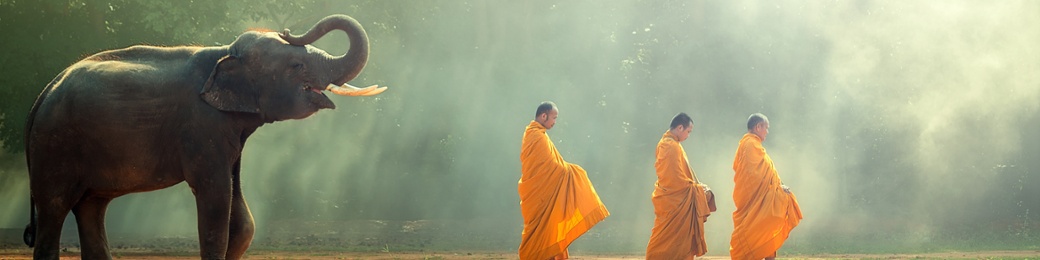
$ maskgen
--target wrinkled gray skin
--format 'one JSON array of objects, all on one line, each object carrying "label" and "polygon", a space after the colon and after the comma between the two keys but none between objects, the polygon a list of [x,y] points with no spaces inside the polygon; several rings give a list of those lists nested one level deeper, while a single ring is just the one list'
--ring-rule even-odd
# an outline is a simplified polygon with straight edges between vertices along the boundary
[{"label": "wrinkled gray skin", "polygon": [[[240,188],[241,155],[246,139],[261,125],[281,120],[306,118],[321,109],[334,109],[334,104],[321,92],[329,83],[339,85],[356,78],[368,60],[368,38],[358,22],[344,14],[325,18],[303,36],[265,32],[246,32],[228,46],[204,47],[168,47],[136,46],[98,53],[70,66],[48,84],[36,101],[28,118],[26,133],[26,152],[30,178],[32,217],[25,233],[26,244],[34,247],[34,259],[58,259],[60,234],[63,222],[70,210],[74,213],[78,226],[83,259],[111,259],[104,227],[106,207],[112,199],[130,193],[164,189],[186,180],[196,198],[201,257],[205,259],[239,259],[250,245],[254,230],[253,220]],[[344,55],[336,58],[309,44],[331,30],[344,30],[350,38],[350,50]]]}]

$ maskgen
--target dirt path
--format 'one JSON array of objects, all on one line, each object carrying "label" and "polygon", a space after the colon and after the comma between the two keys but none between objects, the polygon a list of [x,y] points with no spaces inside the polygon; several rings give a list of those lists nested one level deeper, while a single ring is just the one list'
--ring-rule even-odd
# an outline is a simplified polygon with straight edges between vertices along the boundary
[{"label": "dirt path", "polygon": [[[261,251],[257,252],[249,252],[245,259],[285,259],[308,260],[331,260],[354,259],[374,260],[381,259],[442,259],[446,260],[467,259],[516,259],[515,253],[492,252],[478,252],[464,253],[442,252],[425,253],[421,252],[394,253],[378,252],[369,253],[361,252],[329,252],[325,251],[313,252],[282,252]],[[996,251],[974,252],[956,252],[917,254],[840,254],[789,256],[782,256],[783,259],[941,259],[981,259],[1004,258],[1040,258],[1040,249],[1031,251]],[[149,254],[145,253],[122,252],[114,255],[115,259],[165,260],[199,259],[197,255],[182,255],[178,256]],[[12,260],[31,259],[31,253],[27,250],[2,250],[0,254],[0,260]],[[642,256],[634,255],[576,255],[571,259],[601,259],[605,260],[622,259],[642,259]],[[74,251],[63,255],[62,259],[81,259]],[[729,259],[725,256],[707,256],[701,259]]]}]

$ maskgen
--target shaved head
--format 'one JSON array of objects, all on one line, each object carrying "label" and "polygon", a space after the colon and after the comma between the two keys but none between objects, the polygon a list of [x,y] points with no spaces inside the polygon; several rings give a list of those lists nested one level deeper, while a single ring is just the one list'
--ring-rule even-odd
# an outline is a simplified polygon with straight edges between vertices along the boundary
[{"label": "shaved head", "polygon": [[681,112],[674,116],[672,120],[670,125],[670,129],[674,129],[680,126],[687,127],[688,127],[693,124],[692,123],[692,119],[685,113]]},{"label": "shaved head", "polygon": [[768,118],[764,115],[760,113],[755,113],[749,116],[747,124],[748,129],[748,133],[754,134],[761,138],[762,141],[765,141],[769,132],[769,122]]},{"label": "shaved head", "polygon": [[537,107],[536,112],[536,118],[543,114],[549,113],[550,111],[554,110],[558,110],[556,104],[550,101],[547,101],[543,102]]},{"label": "shaved head", "polygon": [[692,131],[693,126],[692,119],[685,113],[681,112],[674,116],[671,122],[669,132],[676,137],[676,141],[681,142],[685,141],[689,136]]},{"label": "shaved head", "polygon": [[768,124],[768,119],[764,114],[758,113],[754,113],[749,116],[747,123],[747,130],[751,130],[756,127],[759,123],[763,123],[764,122]]},{"label": "shaved head", "polygon": [[558,115],[558,108],[553,102],[549,101],[545,101],[540,104],[536,110],[536,114],[535,121],[539,123],[548,130],[553,128],[556,122]]}]

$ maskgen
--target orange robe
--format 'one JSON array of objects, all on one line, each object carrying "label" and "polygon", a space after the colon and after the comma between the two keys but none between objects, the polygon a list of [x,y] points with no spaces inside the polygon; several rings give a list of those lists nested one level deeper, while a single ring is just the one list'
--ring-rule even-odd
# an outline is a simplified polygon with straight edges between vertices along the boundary
[{"label": "orange robe", "polygon": [[694,179],[695,174],[689,166],[686,153],[674,135],[669,131],[663,135],[657,146],[655,166],[658,178],[652,197],[656,215],[651,237],[646,250],[646,259],[662,259],[667,260],[692,259],[696,256],[703,256],[707,251],[704,235],[704,223],[710,214],[705,193],[705,186]]},{"label": "orange robe", "polygon": [[803,217],[794,194],[785,192],[782,187],[782,183],[772,161],[761,144],[762,140],[756,135],[748,133],[740,140],[733,164],[735,185],[733,196],[736,209],[733,214],[734,228],[731,239],[730,253],[731,259],[762,259],[768,257],[775,257],[776,252],[788,237],[790,232]]},{"label": "orange robe", "polygon": [[523,138],[520,157],[522,175],[518,184],[521,211],[524,221],[524,226],[519,252],[520,259],[545,260],[559,255],[566,258],[566,249],[573,241],[610,214],[600,199],[588,178],[585,170],[578,165],[565,162],[546,133],[546,129],[538,122],[532,121],[526,128]]}]

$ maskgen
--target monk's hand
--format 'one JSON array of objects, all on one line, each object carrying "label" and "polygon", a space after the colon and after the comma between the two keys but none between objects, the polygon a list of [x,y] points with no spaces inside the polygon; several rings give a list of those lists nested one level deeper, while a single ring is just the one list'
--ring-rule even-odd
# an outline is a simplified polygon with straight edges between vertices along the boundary
[{"label": "monk's hand", "polygon": [[790,189],[789,187],[785,185],[781,185],[781,187],[785,192],[790,194],[791,192],[790,193]]}]

